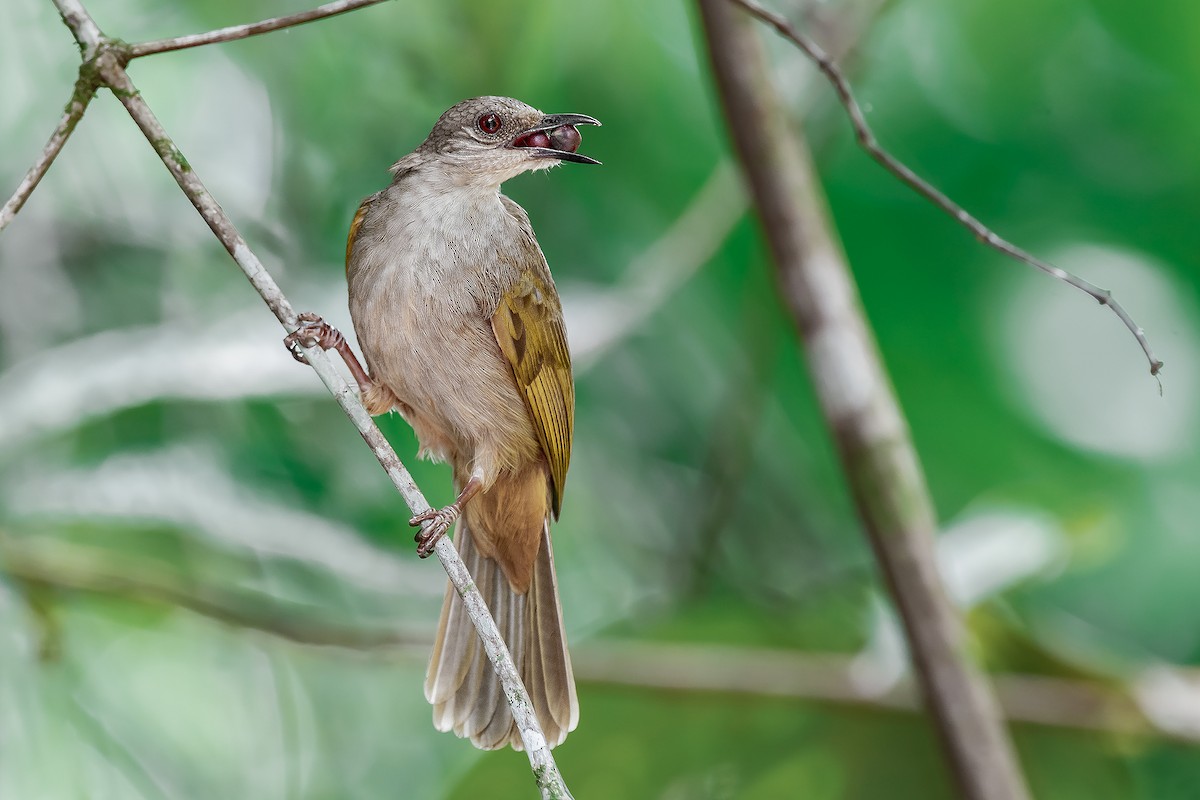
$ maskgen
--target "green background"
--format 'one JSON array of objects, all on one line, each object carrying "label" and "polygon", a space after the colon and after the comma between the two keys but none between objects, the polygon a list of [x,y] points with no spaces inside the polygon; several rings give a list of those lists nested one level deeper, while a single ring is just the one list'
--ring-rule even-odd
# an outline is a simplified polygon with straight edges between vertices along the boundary
[{"label": "green background", "polygon": [[[905,663],[758,232],[734,174],[693,7],[675,2],[392,3],[268,36],[138,60],[129,72],[175,141],[298,308],[316,310],[348,331],[341,263],[346,231],[359,199],[387,184],[387,166],[419,143],[444,108],[473,94],[510,94],[547,111],[593,114],[581,150],[605,163],[520,177],[504,189],[528,210],[564,298],[577,365],[578,413],[571,477],[554,546],[580,678],[581,726],[556,753],[576,798],[942,798],[953,794],[928,721],[908,712],[755,693],[671,690],[599,679],[597,665],[613,647],[690,644],[695,668],[728,651],[753,661],[761,648],[850,659],[890,687]],[[1132,336],[1090,298],[989,251],[856,150],[842,111],[799,54],[764,28],[777,84],[809,136],[828,201],[925,468],[944,532],[938,552],[970,619],[973,651],[991,671],[1088,681],[1106,691],[1139,693],[1159,730],[1123,718],[1124,734],[1018,723],[1012,731],[1036,797],[1188,799],[1200,795],[1200,677],[1200,355],[1197,351],[1200,223],[1200,5],[1184,0],[1139,4],[1114,0],[901,0],[776,6],[819,38],[849,43],[845,66],[882,144],[1004,236],[1116,293],[1166,360],[1161,395]],[[55,577],[104,572],[315,624],[398,632],[408,644],[365,652],[300,645],[135,596],[128,584],[102,594],[64,591],[0,575],[0,798],[454,798],[534,796],[524,755],[480,752],[432,728],[420,685],[444,577],[436,564],[415,559],[403,504],[316,378],[283,351],[280,330],[115,101],[101,92],[52,171],[0,242],[0,554],[39,555]],[[5,0],[0,27],[0,189],[14,188],[50,131],[74,82],[78,52],[49,1]],[[282,2],[95,0],[87,5],[105,32],[132,41],[189,33],[299,10]],[[452,499],[446,468],[416,461],[412,431],[395,415],[378,421],[433,503]]]}]

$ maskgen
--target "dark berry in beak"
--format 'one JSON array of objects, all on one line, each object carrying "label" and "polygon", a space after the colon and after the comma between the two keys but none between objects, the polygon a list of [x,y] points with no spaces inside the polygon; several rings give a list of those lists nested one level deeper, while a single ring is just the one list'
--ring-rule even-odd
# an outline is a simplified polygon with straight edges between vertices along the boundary
[{"label": "dark berry in beak", "polygon": [[551,131],[549,135],[549,146],[553,149],[566,152],[575,152],[581,143],[582,138],[581,135],[573,125],[563,125]]}]

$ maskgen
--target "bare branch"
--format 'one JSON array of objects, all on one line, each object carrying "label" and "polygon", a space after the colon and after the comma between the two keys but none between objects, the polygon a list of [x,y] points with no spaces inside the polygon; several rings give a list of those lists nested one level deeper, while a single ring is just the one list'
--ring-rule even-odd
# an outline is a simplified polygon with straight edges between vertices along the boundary
[{"label": "bare branch", "polygon": [[[313,619],[311,608],[256,593],[218,589],[187,581],[148,562],[136,565],[74,545],[40,543],[36,545],[0,535],[0,573],[28,585],[176,607],[236,629],[248,629],[303,646],[332,647],[378,657],[423,659],[433,638],[433,628],[381,628]],[[573,660],[576,677],[587,682],[679,692],[702,692],[815,701],[886,711],[918,711],[920,706],[913,685],[903,681],[881,693],[867,688],[855,676],[853,656],[773,649],[687,644],[664,644],[606,639],[578,649]],[[1132,688],[1107,681],[1070,679],[1009,673],[994,676],[1004,717],[1012,721],[1100,733],[1154,737],[1191,745],[1200,741],[1194,722],[1197,715],[1176,711],[1193,725],[1164,726],[1147,709],[1138,692],[1147,681],[1144,672]],[[34,612],[44,617],[46,598],[41,597]],[[1180,681],[1190,677],[1183,669],[1169,668]]]},{"label": "bare branch", "polygon": [[[883,693],[870,691],[855,680],[852,657],[768,649],[686,644],[607,641],[580,649],[575,670],[580,679],[593,682],[687,692],[709,692],[810,700],[880,709],[904,711],[919,711],[919,700],[912,684],[900,683]],[[1128,691],[1107,683],[1015,674],[996,675],[995,679],[1005,716],[1012,721],[1101,732],[1159,736],[1191,742],[1198,740],[1161,727],[1143,713]]]},{"label": "bare branch", "polygon": [[0,231],[3,231],[21,209],[58,155],[83,115],[95,92],[97,84],[94,76],[86,68],[81,70],[71,97],[57,126],[42,151],[13,194],[0,210]]},{"label": "bare branch", "polygon": [[83,60],[88,61],[94,56],[103,39],[103,34],[91,16],[79,0],[52,0],[59,12],[65,24],[71,32],[80,48]]},{"label": "bare branch", "polygon": [[[124,106],[188,198],[289,334],[297,328],[297,316],[292,306],[225,212],[204,186],[137,90],[124,67],[129,55],[125,47],[105,38],[79,0],[53,0],[85,53],[93,53],[96,73]],[[535,716],[532,704],[492,616],[451,541],[443,536],[434,550],[460,597],[501,682],[543,798],[571,798]],[[357,429],[415,515],[431,509],[415,482],[362,405],[356,391],[347,385],[328,357],[318,347],[303,350],[310,365]]]},{"label": "bare branch", "polygon": [[1022,262],[1088,294],[1103,306],[1108,306],[1135,337],[1149,362],[1151,375],[1157,377],[1164,363],[1156,357],[1143,330],[1109,291],[1058,267],[1041,260],[999,236],[977,219],[881,147],[868,124],[847,80],[832,59],[816,42],[800,33],[784,18],[750,0],[730,0],[773,28],[799,48],[828,79],[849,116],[858,144],[876,161],[897,178],[945,212],[970,231],[979,241],[1005,255]]},{"label": "bare branch", "polygon": [[807,366],[880,568],[903,621],[916,674],[962,796],[968,800],[1022,800],[1028,796],[994,698],[976,667],[967,660],[963,626],[941,587],[932,544],[936,521],[923,472],[879,355],[843,253],[832,231],[805,143],[791,127],[769,81],[765,56],[748,20],[738,15],[726,0],[698,0],[720,99],[777,267],[780,286],[805,347]]},{"label": "bare branch", "polygon": [[208,32],[134,44],[129,46],[128,52],[130,59],[144,56],[216,43],[233,41],[337,15],[360,8],[380,3],[386,0],[336,0],[313,9],[249,24],[232,26]]}]

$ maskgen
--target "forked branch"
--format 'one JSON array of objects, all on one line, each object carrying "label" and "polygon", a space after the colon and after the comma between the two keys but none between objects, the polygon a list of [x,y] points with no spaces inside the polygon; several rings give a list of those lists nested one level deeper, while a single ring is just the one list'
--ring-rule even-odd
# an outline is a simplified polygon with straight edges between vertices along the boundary
[{"label": "forked branch", "polygon": [[[45,146],[13,194],[0,210],[0,231],[4,230],[24,205],[64,146],[82,117],[98,85],[90,63],[104,39],[94,21],[75,4],[56,3],[65,24],[73,31],[79,29],[90,44],[82,44],[84,64],[62,118]],[[313,9],[248,24],[232,26],[208,32],[128,45],[111,42],[105,42],[125,62],[134,58],[210,44],[237,40],[333,16],[380,3],[386,0],[336,0]]]},{"label": "forked branch", "polygon": [[[191,202],[289,334],[298,327],[295,310],[229,218],[197,176],[151,110],[124,69],[130,57],[130,47],[103,35],[80,0],[53,0],[94,70],[100,85],[107,86],[121,102]],[[543,798],[571,798],[538,723],[527,691],[485,603],[450,539],[442,538],[434,550],[459,594],[502,684]],[[305,348],[304,356],[359,432],[415,515],[431,508],[415,482],[362,405],[355,390],[348,386],[321,349]],[[293,24],[371,4],[365,0],[347,0],[325,6],[325,13],[306,18],[280,18]],[[218,32],[197,45],[241,36]],[[269,27],[257,31],[246,25],[243,36],[285,26],[280,20]]]}]

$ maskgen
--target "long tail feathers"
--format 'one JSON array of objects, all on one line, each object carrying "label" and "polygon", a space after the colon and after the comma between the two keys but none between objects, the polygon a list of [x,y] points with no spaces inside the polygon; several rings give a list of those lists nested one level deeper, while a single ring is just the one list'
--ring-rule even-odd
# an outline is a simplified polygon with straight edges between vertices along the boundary
[{"label": "long tail feathers", "polygon": [[[528,594],[515,593],[497,562],[483,556],[474,544],[464,521],[460,519],[455,539],[460,554],[490,610],[522,676],[549,746],[559,745],[578,722],[578,703],[562,618],[548,527],[546,523]],[[509,745],[520,751],[522,743],[504,692],[457,593],[451,584],[446,593],[425,686],[426,699],[432,704],[434,725],[440,731],[452,731],[482,749],[496,749]]]}]

